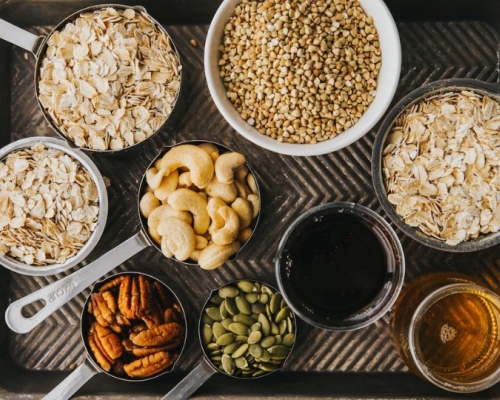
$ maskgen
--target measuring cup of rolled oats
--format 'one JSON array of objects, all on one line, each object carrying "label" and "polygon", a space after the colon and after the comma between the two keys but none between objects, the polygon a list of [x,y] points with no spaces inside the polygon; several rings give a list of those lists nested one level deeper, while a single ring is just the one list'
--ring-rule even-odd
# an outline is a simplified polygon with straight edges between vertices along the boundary
[{"label": "measuring cup of rolled oats", "polygon": [[101,175],[94,163],[82,151],[71,149],[62,139],[33,137],[19,140],[0,149],[0,264],[17,273],[36,276],[57,274],[78,264],[86,257],[99,241],[106,223],[108,208],[108,200],[105,184]]},{"label": "measuring cup of rolled oats", "polygon": [[452,272],[439,272],[421,276],[410,283],[404,290],[392,310],[390,326],[392,339],[396,349],[410,370],[420,377],[448,391],[460,393],[468,393],[477,392],[488,388],[500,381],[500,296],[474,279],[465,275]]},{"label": "measuring cup of rolled oats", "polygon": [[73,146],[94,152],[113,153],[135,147],[161,130],[170,118],[179,97],[182,77],[182,69],[177,50],[165,29],[140,6],[135,7],[113,4],[105,4],[85,8],[72,14],[58,24],[50,34],[43,39],[0,19],[0,37],[33,53],[37,59],[34,78],[37,97],[41,110],[50,126]]}]

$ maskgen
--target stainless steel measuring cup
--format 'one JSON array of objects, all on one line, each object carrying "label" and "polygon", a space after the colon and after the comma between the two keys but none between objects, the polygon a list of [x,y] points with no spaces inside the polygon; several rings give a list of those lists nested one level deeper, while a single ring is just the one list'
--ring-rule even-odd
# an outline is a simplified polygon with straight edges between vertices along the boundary
[{"label": "stainless steel measuring cup", "polygon": [[129,6],[117,4],[100,4],[84,8],[70,15],[56,25],[49,35],[43,37],[35,35],[4,20],[0,19],[0,38],[20,47],[32,53],[36,57],[36,62],[34,76],[34,83],[39,106],[46,120],[53,130],[65,140],[73,147],[79,147],[87,151],[109,154],[128,153],[130,150],[139,148],[143,149],[143,145],[150,142],[150,139],[157,135],[171,118],[173,114],[178,112],[177,104],[181,93],[181,88],[178,89],[175,98],[172,103],[171,112],[162,124],[149,136],[145,139],[137,142],[132,145],[126,146],[121,149],[112,149],[100,150],[82,146],[78,146],[73,139],[63,133],[61,128],[50,114],[41,103],[39,86],[40,76],[43,61],[49,47],[48,43],[50,38],[57,32],[61,31],[66,25],[78,19],[81,14],[109,8],[107,7],[122,11],[131,10],[139,14],[145,18],[165,36],[169,40],[172,51],[175,53],[179,62],[178,66],[179,80],[181,83],[183,79],[183,74],[178,51],[166,30],[162,25],[149,15],[144,7],[140,6]]},{"label": "stainless steel measuring cup", "polygon": [[[145,172],[139,187],[137,205],[142,229],[137,233],[119,245],[85,267],[41,289],[11,303],[7,309],[5,316],[6,322],[10,329],[18,333],[25,333],[29,332],[40,323],[91,284],[140,251],[150,246],[154,246],[158,251],[162,251],[161,246],[148,234],[148,221],[141,215],[139,203],[147,185],[146,172]],[[41,299],[45,304],[36,314],[30,317],[25,317],[22,311],[24,307]],[[166,147],[160,151],[147,170],[170,149],[183,144],[192,144],[211,143],[205,141],[190,141]],[[234,260],[252,237],[250,237],[229,260]],[[252,222],[252,236],[258,223],[260,212]],[[214,144],[223,152],[231,150],[220,144]],[[247,161],[246,168],[254,175],[251,167]],[[193,262],[183,261],[183,263],[190,265],[198,265]],[[256,183],[257,191],[259,191],[257,181]]]},{"label": "stainless steel measuring cup", "polygon": [[294,315],[278,291],[268,284],[258,281],[245,279],[228,283],[211,292],[200,315],[198,333],[204,356],[202,361],[178,384],[161,400],[179,400],[188,398],[212,375],[219,372],[238,379],[252,379],[266,376],[282,367],[292,352],[296,338],[296,323]]},{"label": "stainless steel measuring cup", "polygon": [[[87,355],[83,363],[43,398],[57,400],[69,398],[92,377],[97,374],[103,373],[116,379],[129,382],[141,382],[156,378],[172,371],[180,357],[185,346],[187,335],[187,328],[185,311],[176,295],[165,283],[154,277],[146,274],[135,272],[126,272],[111,276],[95,284],[84,305],[81,316],[80,331]],[[111,316],[102,316],[95,311],[98,307],[99,295],[106,292],[115,299],[127,290],[123,281],[127,279],[146,282],[141,288],[151,289],[149,296],[145,295],[152,302],[151,307],[158,307],[168,309],[168,316],[171,320],[166,322],[163,316],[156,312],[157,321],[160,325],[146,325],[141,318],[145,319],[153,309],[145,307],[143,318],[140,312],[133,310],[134,300],[130,301],[131,308],[125,311],[133,314],[127,318],[118,303],[114,305],[120,309]],[[177,335],[162,345],[145,347],[136,346],[126,337],[145,333],[148,329],[153,330],[160,326],[168,327],[183,327],[183,330],[178,330]],[[101,350],[96,350],[99,346],[95,344],[96,331],[90,332],[96,323],[101,329],[118,340],[129,341],[126,346],[120,341],[118,345],[123,353],[116,359],[111,362],[107,361],[111,366],[99,359],[102,355]],[[159,360],[149,372],[145,370],[141,361],[145,358]],[[93,312],[88,311],[91,306]],[[133,354],[136,350],[139,355]]]},{"label": "stainless steel measuring cup", "polygon": [[8,155],[25,149],[29,149],[38,144],[42,144],[48,149],[60,150],[82,165],[82,166],[91,176],[98,193],[99,209],[98,219],[94,230],[87,241],[79,251],[72,257],[67,258],[65,262],[45,265],[30,265],[7,255],[0,255],[0,264],[9,269],[17,273],[34,276],[53,275],[61,272],[73,267],[82,261],[92,250],[97,244],[104,230],[106,223],[108,211],[108,200],[106,188],[103,178],[98,169],[89,157],[80,150],[70,148],[67,143],[60,139],[45,137],[30,137],[13,142],[6,146],[0,149],[0,162],[5,160]]}]

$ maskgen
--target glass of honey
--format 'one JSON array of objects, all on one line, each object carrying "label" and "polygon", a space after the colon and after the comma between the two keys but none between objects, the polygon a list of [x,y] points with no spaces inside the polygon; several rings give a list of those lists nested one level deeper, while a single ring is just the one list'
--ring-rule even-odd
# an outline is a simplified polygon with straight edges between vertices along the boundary
[{"label": "glass of honey", "polygon": [[316,327],[336,331],[349,331],[362,328],[374,322],[386,314],[394,303],[403,285],[405,264],[403,251],[399,239],[389,224],[378,214],[364,206],[345,202],[333,202],[314,207],[297,218],[285,232],[279,244],[275,263],[278,286],[286,301],[298,317]]},{"label": "glass of honey", "polygon": [[412,281],[405,289],[395,304],[391,312],[391,336],[396,349],[410,370],[420,377],[448,391],[460,393],[472,393],[486,389],[500,381],[500,297],[495,293],[472,278],[461,274],[448,272],[438,272],[424,275]]}]

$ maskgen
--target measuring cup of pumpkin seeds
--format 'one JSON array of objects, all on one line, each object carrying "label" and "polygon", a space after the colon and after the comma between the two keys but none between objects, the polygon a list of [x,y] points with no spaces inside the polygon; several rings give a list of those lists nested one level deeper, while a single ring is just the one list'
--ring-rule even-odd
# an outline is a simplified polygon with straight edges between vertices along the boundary
[{"label": "measuring cup of pumpkin seeds", "polygon": [[268,284],[253,280],[237,280],[212,291],[201,312],[199,323],[199,337],[204,355],[203,361],[162,399],[187,399],[207,380],[216,372],[221,372],[229,376],[242,379],[251,379],[266,376],[282,367],[291,353],[295,343],[296,333],[296,325],[295,316],[278,291]]}]

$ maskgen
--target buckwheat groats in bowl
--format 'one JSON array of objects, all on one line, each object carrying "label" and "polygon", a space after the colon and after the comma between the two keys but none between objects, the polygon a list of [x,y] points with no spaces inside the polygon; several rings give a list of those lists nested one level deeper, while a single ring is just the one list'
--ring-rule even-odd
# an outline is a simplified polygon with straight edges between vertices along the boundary
[{"label": "buckwheat groats in bowl", "polygon": [[84,10],[73,19],[52,32],[48,38],[38,72],[37,91],[40,103],[48,120],[58,132],[81,148],[99,151],[112,151],[127,148],[143,141],[158,131],[168,119],[178,98],[181,81],[181,66],[177,52],[165,29],[148,15],[144,9],[116,5],[94,7]]},{"label": "buckwheat groats in bowl", "polygon": [[208,85],[212,96],[219,110],[231,125],[246,138],[267,149],[290,155],[310,155],[321,154],[340,149],[360,138],[375,124],[388,107],[398,83],[401,59],[399,38],[395,24],[383,1],[331,0],[312,0],[301,2],[283,0],[253,1],[225,0],[210,25],[205,52],[205,66]]},{"label": "buckwheat groats in bowl", "polygon": [[61,139],[45,138],[29,138],[17,141],[0,150],[0,261],[2,265],[17,272],[29,275],[55,274],[76,265],[90,252],[100,238],[106,222],[107,212],[107,192],[102,177],[90,159],[80,152],[72,150]]},{"label": "buckwheat groats in bowl", "polygon": [[372,170],[376,192],[382,205],[389,216],[404,232],[416,240],[429,246],[446,251],[472,251],[486,248],[500,242],[500,214],[498,205],[500,169],[498,129],[500,125],[500,99],[496,88],[488,84],[468,79],[454,79],[434,82],[412,92],[397,104],[382,124],[374,146]]}]

